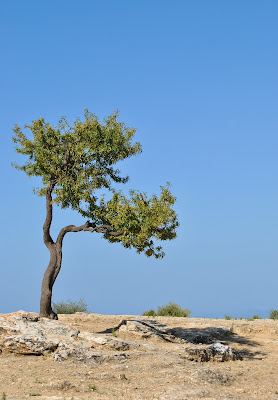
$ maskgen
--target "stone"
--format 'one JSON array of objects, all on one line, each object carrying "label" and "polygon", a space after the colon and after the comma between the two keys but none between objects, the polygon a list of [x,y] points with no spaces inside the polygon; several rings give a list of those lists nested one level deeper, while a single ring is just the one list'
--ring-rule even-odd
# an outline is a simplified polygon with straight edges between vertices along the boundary
[{"label": "stone", "polygon": [[[7,353],[12,353],[20,355],[45,355],[51,353],[55,361],[62,361],[71,359],[82,362],[98,363],[99,364],[114,359],[122,362],[128,358],[125,353],[119,354],[111,354],[111,350],[122,351],[129,349],[129,344],[121,339],[115,338],[108,335],[103,335],[86,332],[80,334],[79,330],[56,320],[52,320],[45,318],[41,318],[38,314],[21,311],[20,312],[3,315],[0,315],[0,352]],[[110,351],[108,355],[103,352],[93,350],[95,345],[108,347]],[[84,340],[76,340],[77,338]]]},{"label": "stone", "polygon": [[17,335],[15,336],[10,336],[6,337],[2,343],[2,351],[19,354],[26,355],[42,355],[47,353],[52,352],[57,349],[59,343],[58,339],[49,340],[41,337],[35,337],[28,335]]},{"label": "stone", "polygon": [[214,360],[215,361],[219,361],[223,362],[224,361],[228,361],[232,360],[233,361],[238,360],[242,360],[242,355],[241,357],[240,353],[233,349],[228,346],[222,344],[218,342],[217,342],[208,347],[211,353]]},{"label": "stone", "polygon": [[55,382],[50,385],[52,388],[60,390],[65,390],[73,388],[74,388],[76,387],[69,382],[70,381],[65,380],[61,382]]},{"label": "stone", "polygon": [[218,342],[206,347],[196,346],[192,348],[185,348],[185,355],[181,356],[184,358],[191,361],[202,362],[214,361],[219,362],[229,361],[242,360],[242,356],[235,350]]},{"label": "stone", "polygon": [[124,380],[122,381],[128,380],[125,374],[123,374],[123,373],[119,375],[118,378],[120,380]]},{"label": "stone", "polygon": [[97,345],[105,346],[112,349],[119,350],[119,351],[128,350],[130,347],[129,343],[121,339],[113,337],[114,336],[104,335],[100,336],[100,334],[98,334],[87,332],[81,332],[78,337],[84,339],[93,343]]}]

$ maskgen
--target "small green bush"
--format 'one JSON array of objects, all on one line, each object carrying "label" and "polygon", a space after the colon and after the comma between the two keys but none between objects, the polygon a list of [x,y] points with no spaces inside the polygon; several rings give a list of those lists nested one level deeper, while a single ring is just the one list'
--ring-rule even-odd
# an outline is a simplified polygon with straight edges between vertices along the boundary
[{"label": "small green bush", "polygon": [[141,315],[144,316],[150,316],[152,317],[157,315],[155,311],[156,310],[151,309],[146,311]]},{"label": "small green bush", "polygon": [[187,317],[189,316],[191,312],[188,308],[182,309],[178,304],[171,302],[170,303],[164,306],[158,307],[157,314],[157,316],[164,316],[183,317]]},{"label": "small green bush", "polygon": [[231,316],[230,316],[226,314],[225,315],[225,320],[231,320]]},{"label": "small green bush", "polygon": [[253,316],[253,320],[256,319],[261,319],[258,314],[254,315]]},{"label": "small green bush", "polygon": [[73,314],[77,312],[85,312],[89,309],[87,305],[82,298],[78,302],[72,301],[71,300],[56,302],[58,303],[53,303],[53,307],[52,305],[53,311],[57,314]]},{"label": "small green bush", "polygon": [[270,317],[268,318],[275,320],[277,320],[278,318],[278,310],[274,309],[272,310],[270,310]]}]

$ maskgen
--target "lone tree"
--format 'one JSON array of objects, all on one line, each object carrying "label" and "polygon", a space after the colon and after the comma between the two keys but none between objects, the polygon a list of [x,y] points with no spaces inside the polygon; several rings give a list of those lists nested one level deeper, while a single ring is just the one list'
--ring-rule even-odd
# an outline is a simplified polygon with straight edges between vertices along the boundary
[{"label": "lone tree", "polygon": [[[132,142],[135,130],[118,121],[118,111],[101,121],[95,115],[85,110],[84,120],[77,119],[71,126],[64,117],[59,122],[58,126],[54,127],[47,123],[43,118],[33,121],[31,125],[25,125],[25,129],[31,131],[32,139],[28,138],[19,126],[15,126],[13,140],[16,145],[15,149],[20,154],[26,155],[28,159],[25,164],[21,165],[14,164],[15,168],[23,171],[29,176],[40,176],[42,180],[42,187],[36,190],[37,195],[46,197],[46,217],[43,227],[43,234],[44,242],[50,253],[50,261],[43,278],[41,291],[40,310],[40,316],[57,319],[57,315],[53,311],[51,305],[52,289],[61,268],[63,239],[68,232],[75,232],[86,231],[93,233],[101,233],[106,240],[113,243],[120,243],[126,248],[134,247],[139,254],[143,252],[149,257],[163,258],[164,254],[161,246],[157,245],[157,240],[173,240],[176,236],[176,230],[178,223],[176,214],[172,207],[175,201],[169,190],[169,185],[162,187],[160,197],[153,195],[149,197],[145,194],[131,190],[128,198],[112,184],[126,183],[129,178],[120,176],[120,170],[113,168],[117,162],[135,155],[141,153],[141,144]],[[66,226],[60,230],[55,242],[50,233],[54,203],[62,208],[70,208],[76,211],[88,220],[81,226],[70,225]],[[106,197],[98,195],[100,189],[111,192],[110,200],[106,201]]]}]

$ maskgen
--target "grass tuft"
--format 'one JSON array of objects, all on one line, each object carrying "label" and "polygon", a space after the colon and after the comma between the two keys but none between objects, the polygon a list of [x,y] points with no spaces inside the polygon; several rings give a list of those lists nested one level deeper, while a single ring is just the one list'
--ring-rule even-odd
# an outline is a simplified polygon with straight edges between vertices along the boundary
[{"label": "grass tuft", "polygon": [[77,312],[87,312],[88,308],[88,307],[84,300],[80,299],[78,302],[69,300],[65,301],[61,301],[56,303],[54,302],[52,306],[53,310],[56,314],[74,314]]}]

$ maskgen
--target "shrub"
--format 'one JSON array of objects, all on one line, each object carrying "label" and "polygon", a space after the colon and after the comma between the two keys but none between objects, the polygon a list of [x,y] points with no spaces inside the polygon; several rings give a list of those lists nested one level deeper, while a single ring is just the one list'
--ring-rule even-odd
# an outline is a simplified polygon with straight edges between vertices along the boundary
[{"label": "shrub", "polygon": [[226,314],[225,315],[225,320],[231,320],[231,316],[230,316]]},{"label": "shrub", "polygon": [[256,319],[261,319],[258,314],[254,315],[253,316],[253,320]]},{"label": "shrub", "polygon": [[270,310],[270,319],[277,320],[278,318],[278,310],[274,309],[272,310]]},{"label": "shrub", "polygon": [[146,311],[141,315],[146,316],[156,316],[157,315],[155,311],[156,310],[151,309]]},{"label": "shrub", "polygon": [[58,303],[53,303],[52,307],[54,312],[58,314],[73,314],[77,312],[86,312],[88,308],[87,304],[85,303],[83,299],[81,299],[77,302],[73,301],[70,300],[57,302]]},{"label": "shrub", "polygon": [[178,304],[171,302],[169,304],[164,306],[158,307],[157,314],[157,316],[164,316],[183,317],[187,317],[189,316],[191,312],[188,308],[182,309]]}]

